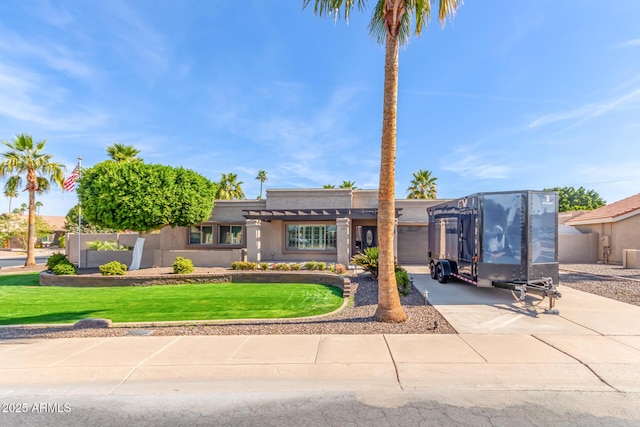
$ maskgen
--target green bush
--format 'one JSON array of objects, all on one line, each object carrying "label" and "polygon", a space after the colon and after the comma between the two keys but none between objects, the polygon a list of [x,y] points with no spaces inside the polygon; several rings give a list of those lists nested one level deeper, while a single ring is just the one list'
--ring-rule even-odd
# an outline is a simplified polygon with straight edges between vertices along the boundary
[{"label": "green bush", "polygon": [[93,241],[87,242],[88,248],[100,251],[127,251],[131,249],[131,248],[127,246],[121,245],[115,240],[109,240],[107,241]]},{"label": "green bush", "polygon": [[124,275],[127,269],[126,265],[117,261],[113,261],[99,266],[100,273],[104,276],[111,276]]},{"label": "green bush", "polygon": [[73,275],[77,274],[77,270],[76,267],[67,260],[57,263],[52,269],[53,274],[58,275]]},{"label": "green bush", "polygon": [[65,235],[61,235],[58,239],[58,246],[61,248],[65,248],[66,246],[66,237]]},{"label": "green bush", "polygon": [[47,260],[46,264],[48,271],[52,271],[54,266],[62,262],[70,263],[66,255],[61,253],[53,253]]},{"label": "green bush", "polygon": [[291,268],[290,268],[289,264],[285,263],[279,263],[274,266],[274,270],[283,271],[290,271]]},{"label": "green bush", "polygon": [[177,257],[173,264],[173,268],[174,274],[186,274],[193,273],[194,269],[193,262],[189,259],[181,257]]},{"label": "green bush", "polygon": [[309,271],[316,270],[318,267],[318,263],[315,261],[307,261],[309,262],[305,262],[304,267],[307,270],[311,270]]},{"label": "green bush", "polygon": [[[234,270],[255,270],[259,267],[256,263],[252,262],[241,261],[237,261],[232,263],[231,268]],[[261,263],[260,267],[262,270],[262,264],[267,264],[267,268],[268,267],[268,263]]]},{"label": "green bush", "polygon": [[298,271],[302,268],[300,264],[295,263],[290,265],[290,269],[293,271]]},{"label": "green bush", "polygon": [[325,262],[318,262],[317,265],[316,269],[322,271],[326,270],[327,266]]},{"label": "green bush", "polygon": [[397,285],[400,293],[404,296],[409,295],[411,291],[410,286],[410,280],[408,274],[404,269],[400,269],[395,273]]},{"label": "green bush", "polygon": [[261,262],[259,265],[260,270],[262,270],[264,271],[269,269],[269,263],[267,262]]}]

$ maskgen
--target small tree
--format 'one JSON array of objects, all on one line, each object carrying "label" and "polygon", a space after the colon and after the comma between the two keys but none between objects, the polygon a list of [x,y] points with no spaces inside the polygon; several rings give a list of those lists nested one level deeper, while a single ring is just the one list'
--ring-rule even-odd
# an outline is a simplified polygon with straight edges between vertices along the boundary
[{"label": "small tree", "polygon": [[558,192],[559,204],[559,212],[565,212],[577,210],[592,210],[604,206],[606,203],[595,190],[586,190],[583,186],[576,189],[573,187],[555,187],[550,189],[544,189],[544,191],[554,191]]},{"label": "small tree", "polygon": [[[136,247],[142,247],[145,233],[167,226],[188,226],[205,221],[211,215],[216,189],[215,184],[201,175],[191,170],[141,162],[121,162],[105,161],[83,171],[79,180],[78,197],[82,205],[83,215],[88,222],[107,229],[137,231],[142,235],[136,243]],[[131,269],[137,269],[143,251],[134,249],[134,258]]]}]

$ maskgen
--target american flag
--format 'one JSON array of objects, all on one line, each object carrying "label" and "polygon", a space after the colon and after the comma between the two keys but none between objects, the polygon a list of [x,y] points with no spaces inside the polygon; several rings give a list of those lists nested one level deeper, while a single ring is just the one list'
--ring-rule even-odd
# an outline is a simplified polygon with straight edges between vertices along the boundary
[{"label": "american flag", "polygon": [[75,186],[75,181],[80,175],[80,163],[78,163],[70,175],[70,176],[65,179],[63,183],[63,190],[68,191],[73,191]]}]

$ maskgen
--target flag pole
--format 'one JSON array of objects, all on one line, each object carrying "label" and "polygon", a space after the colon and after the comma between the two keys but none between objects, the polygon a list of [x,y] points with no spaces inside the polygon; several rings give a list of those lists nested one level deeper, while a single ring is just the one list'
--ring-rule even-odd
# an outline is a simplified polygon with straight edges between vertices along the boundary
[{"label": "flag pole", "polygon": [[[81,260],[81,202],[79,198],[79,196],[77,196],[78,200],[78,268],[81,268],[80,262]],[[80,178],[81,174],[81,167],[82,157],[78,156],[78,175]],[[77,191],[76,189],[76,194],[78,194]]]}]

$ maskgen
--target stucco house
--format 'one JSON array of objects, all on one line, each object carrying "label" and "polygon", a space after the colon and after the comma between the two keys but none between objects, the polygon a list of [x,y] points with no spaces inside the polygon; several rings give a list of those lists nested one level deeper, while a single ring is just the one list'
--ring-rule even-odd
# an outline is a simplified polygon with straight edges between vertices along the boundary
[{"label": "stucco house", "polygon": [[[141,267],[171,266],[177,256],[189,258],[198,266],[214,266],[229,267],[233,261],[278,262],[325,261],[348,265],[352,256],[368,247],[377,245],[377,190],[329,189],[268,189],[263,200],[216,200],[210,217],[203,223],[189,227],[165,227],[158,233],[147,236]],[[443,201],[435,200],[397,199],[396,204],[396,238],[394,248],[400,264],[427,263],[428,220],[426,209]],[[71,262],[77,262],[80,255],[80,266],[98,266],[103,260],[90,258],[101,255],[87,251],[79,255],[78,244],[85,250],[87,241],[113,238],[126,245],[133,245],[135,234],[104,235],[70,236],[67,240],[67,254]]]},{"label": "stucco house", "polygon": [[[58,244],[58,239],[66,233],[66,217],[62,216],[55,216],[37,215],[38,218],[47,224],[51,232],[51,233],[37,238],[36,247],[42,246],[46,247]],[[4,242],[2,246],[12,249],[24,249],[24,245],[20,238],[15,236]],[[16,221],[25,224],[25,230],[28,220],[28,215],[24,214],[14,216]]]},{"label": "stucco house", "polygon": [[640,250],[640,193],[635,195],[607,205],[603,207],[575,216],[566,221],[565,225],[573,227],[583,233],[594,233],[598,235],[598,260],[603,262],[624,264],[630,252],[635,259],[635,252]]}]

